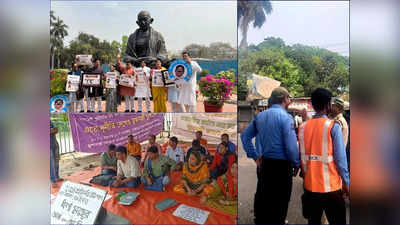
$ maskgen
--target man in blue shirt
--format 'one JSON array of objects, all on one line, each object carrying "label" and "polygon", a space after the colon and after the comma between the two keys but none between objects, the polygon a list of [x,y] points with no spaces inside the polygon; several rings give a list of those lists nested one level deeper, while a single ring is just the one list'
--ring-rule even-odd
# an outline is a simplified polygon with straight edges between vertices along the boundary
[{"label": "man in blue shirt", "polygon": [[[221,135],[221,141],[222,143],[226,143],[228,146],[228,150],[232,153],[237,155],[237,149],[235,144],[229,140],[229,135],[225,133]],[[217,152],[219,152],[219,144],[217,147]]]},{"label": "man in blue shirt", "polygon": [[[277,87],[271,94],[271,106],[268,110],[258,113],[243,132],[241,138],[243,145],[248,157],[254,159],[259,169],[257,187],[254,204],[254,220],[255,224],[284,224],[286,217],[292,189],[292,177],[296,176],[300,164],[299,157],[299,153],[296,135],[294,129],[294,121],[291,115],[288,114],[286,110],[290,103],[290,95],[285,88]],[[251,140],[255,137],[256,139],[256,150]]]}]

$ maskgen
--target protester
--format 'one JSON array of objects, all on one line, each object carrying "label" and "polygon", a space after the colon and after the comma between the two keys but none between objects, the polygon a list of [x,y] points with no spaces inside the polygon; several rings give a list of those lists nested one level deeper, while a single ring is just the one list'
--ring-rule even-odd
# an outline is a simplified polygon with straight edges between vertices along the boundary
[{"label": "protester", "polygon": [[[81,91],[81,85],[79,85],[79,90],[75,92],[69,92],[70,109],[68,110],[71,112],[83,112],[84,108],[83,100],[82,96],[79,96],[81,98],[78,98],[78,94],[79,95]],[[78,67],[77,63],[74,63],[72,69],[73,70],[69,72],[68,75],[75,75],[80,76],[80,81],[82,81],[82,72]]]},{"label": "protester", "polygon": [[181,112],[187,112],[191,113],[196,112],[196,104],[197,102],[196,98],[197,76],[197,72],[201,72],[201,68],[197,62],[191,60],[188,52],[184,52],[183,51],[182,56],[187,63],[192,67],[192,74],[189,81],[185,81],[184,79],[180,79],[176,81],[180,87],[179,93],[179,97],[178,102],[181,107]]},{"label": "protester", "polygon": [[176,170],[181,170],[184,162],[184,151],[178,145],[178,138],[174,136],[169,139],[169,144],[166,151],[165,155],[171,159],[172,159],[177,163],[177,167]]},{"label": "protester", "polygon": [[[125,112],[135,112],[134,101],[135,91],[135,87],[129,87],[120,85],[120,95],[123,96],[124,96],[125,102]],[[118,53],[117,60],[117,64],[118,68],[122,71],[122,74],[131,75],[133,78],[134,74],[134,69],[131,63],[132,62],[127,62],[127,66],[126,67],[121,64],[120,60],[120,56]]]},{"label": "protester", "polygon": [[210,167],[210,171],[211,179],[216,179],[220,176],[226,173],[226,172],[232,165],[236,160],[236,155],[228,150],[228,144],[224,142],[223,142],[219,144],[219,152],[216,153],[213,160],[212,164]]},{"label": "protester", "polygon": [[188,161],[185,163],[183,168],[181,184],[176,185],[173,190],[174,192],[191,195],[199,195],[201,196],[208,195],[213,192],[213,188],[210,184],[210,177],[208,168],[206,163],[201,159],[201,155],[198,151],[194,151],[190,153]]},{"label": "protester", "polygon": [[61,180],[59,176],[59,161],[60,157],[59,152],[59,145],[56,138],[56,133],[58,133],[58,128],[54,126],[54,125],[51,121],[50,124],[50,180],[52,184],[52,187],[55,188],[57,187],[57,182]]},{"label": "protester", "polygon": [[143,166],[144,162],[144,161],[147,157],[148,150],[152,147],[154,146],[158,149],[158,153],[161,154],[162,154],[162,150],[161,146],[157,143],[156,142],[156,136],[154,135],[150,135],[148,139],[148,143],[146,147],[145,146],[144,158],[141,159],[141,167]]},{"label": "protester", "polygon": [[148,157],[145,161],[142,182],[146,190],[160,191],[164,191],[166,185],[170,184],[170,176],[169,174],[170,170],[175,170],[176,162],[164,155],[160,155],[156,146],[151,146],[148,151]]},{"label": "protester", "polygon": [[[183,108],[182,107],[179,103],[179,87],[178,89],[179,84],[176,84],[176,85],[168,87],[168,100],[170,103],[172,107],[172,112],[184,112],[180,110]],[[175,70],[177,77],[181,73],[183,74],[185,68],[181,65],[177,65],[179,66],[176,66],[176,72]]]},{"label": "protester", "polygon": [[99,74],[100,76],[100,85],[97,87],[89,87],[88,89],[88,93],[90,108],[90,112],[95,112],[95,104],[97,101],[97,106],[98,112],[102,112],[102,105],[103,87],[102,82],[104,74],[104,72],[101,65],[101,62],[98,58],[95,62],[95,66],[91,69],[89,73],[94,74]]},{"label": "protester", "polygon": [[123,146],[118,146],[116,150],[116,158],[118,159],[117,164],[117,176],[110,180],[110,185],[114,187],[128,187],[135,188],[139,185],[140,181],[140,176],[139,163],[134,157],[127,154],[127,149]]},{"label": "protester", "polygon": [[195,151],[199,152],[203,161],[205,160],[209,163],[211,163],[211,157],[208,151],[202,146],[200,144],[199,140],[195,139],[192,142],[192,146],[187,150],[186,154],[185,161],[188,161],[190,154]]},{"label": "protester", "polygon": [[343,115],[345,103],[344,102],[342,99],[336,97],[336,98],[333,99],[333,103],[331,109],[330,115],[329,115],[331,119],[335,120],[341,127],[344,140],[345,149],[347,147],[349,130],[348,124],[346,120]]},{"label": "protester", "polygon": [[127,149],[128,154],[134,156],[140,163],[141,159],[141,145],[139,143],[135,141],[133,135],[129,135],[128,138],[128,143],[126,147]]},{"label": "protester", "polygon": [[[229,140],[229,135],[225,133],[221,135],[221,141],[222,143],[226,143],[228,147],[228,150],[232,153],[236,154],[237,150],[237,148],[235,144]],[[217,147],[217,152],[219,152],[219,144]]]},{"label": "protester", "polygon": [[[259,168],[258,177],[257,188],[255,196],[254,209],[254,224],[284,224],[290,199],[292,187],[292,176],[296,176],[299,166],[299,153],[296,136],[294,129],[294,123],[293,118],[286,110],[290,103],[290,95],[288,91],[282,87],[278,87],[271,92],[271,102],[272,106],[265,111],[258,113],[248,126],[242,133],[241,138],[243,145],[248,157],[253,159]],[[251,140],[256,136],[256,146],[256,150]]]},{"label": "protester", "polygon": [[328,119],[327,116],[331,109],[331,101],[332,93],[326,89],[318,88],[312,93],[311,98],[312,105],[316,113],[311,120],[304,122],[299,129],[299,140],[300,146],[302,171],[304,182],[304,195],[302,196],[303,216],[307,219],[309,224],[320,224],[323,212],[325,212],[329,224],[346,224],[346,209],[343,194],[348,195],[350,183],[343,137],[341,127],[338,122]]},{"label": "protester", "polygon": [[205,148],[207,149],[208,148],[207,144],[207,140],[202,138],[202,134],[203,135],[201,130],[199,130],[195,132],[195,139],[199,140],[200,144],[201,145]]},{"label": "protester", "polygon": [[115,151],[116,147],[114,144],[110,144],[108,147],[108,151],[102,153],[100,158],[101,174],[106,175],[117,175],[117,159],[115,155],[116,154]]},{"label": "protester", "polygon": [[[154,112],[158,113],[159,112],[167,112],[166,103],[166,91],[165,86],[160,84],[161,85],[156,84],[152,77],[152,94],[153,98]],[[157,58],[156,65],[156,70],[164,70],[167,68],[162,67],[161,61],[158,59]],[[154,74],[154,70],[155,69],[151,70],[151,75],[153,78]]]},{"label": "protester", "polygon": [[[144,79],[143,80],[139,80],[142,81],[137,83],[135,97],[139,98],[138,99],[138,112],[142,112],[142,101],[145,100],[146,102],[146,109],[149,114],[151,112],[150,107],[150,99],[151,95],[150,90],[150,84],[149,80],[150,76],[150,68],[145,65],[147,64],[143,61],[141,61],[141,66],[140,68],[142,69],[145,76],[140,78]],[[139,81],[138,73],[137,75],[136,73],[136,80]]]},{"label": "protester", "polygon": [[[117,87],[115,88],[107,88],[106,97],[106,112],[117,112],[118,104],[118,89]],[[110,65],[110,72],[114,72],[117,77],[119,76],[119,72],[116,70],[116,66],[114,65]]]},{"label": "protester", "polygon": [[210,206],[217,209],[227,212],[234,215],[237,215],[238,191],[238,165],[235,161],[230,168],[226,173],[221,176],[217,178],[216,182],[211,183],[214,190],[211,194],[207,196],[203,196],[201,199],[201,203],[205,203]]}]

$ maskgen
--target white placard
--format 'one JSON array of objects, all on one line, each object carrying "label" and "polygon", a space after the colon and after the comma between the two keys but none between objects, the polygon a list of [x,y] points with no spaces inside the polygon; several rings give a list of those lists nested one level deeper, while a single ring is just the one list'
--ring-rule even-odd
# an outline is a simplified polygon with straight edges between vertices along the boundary
[{"label": "white placard", "polygon": [[80,65],[91,65],[92,63],[92,55],[76,55],[77,64]]},{"label": "white placard", "polygon": [[95,221],[102,204],[107,193],[107,191],[89,186],[65,181],[62,185],[53,204],[51,206],[51,224],[94,224]]},{"label": "white placard", "polygon": [[74,92],[78,91],[80,82],[80,76],[78,75],[68,75],[67,78],[66,87],[66,91],[69,92]]},{"label": "white placard", "polygon": [[100,74],[84,74],[83,76],[83,80],[82,85],[85,86],[91,86],[95,87],[100,86],[101,76]]},{"label": "white placard", "polygon": [[123,73],[120,77],[120,79],[119,84],[123,86],[130,87],[134,87],[134,79],[132,75],[124,74]]},{"label": "white placard", "polygon": [[164,86],[162,71],[160,70],[156,70],[154,69],[152,73],[152,86],[160,87]]},{"label": "white placard", "polygon": [[143,69],[144,68],[135,68],[135,74],[137,77],[137,79],[136,84],[139,85],[146,85],[146,75]]},{"label": "white placard", "polygon": [[186,220],[188,220],[197,224],[204,224],[206,221],[210,213],[210,212],[196,208],[181,204],[173,213],[174,216],[182,218]]},{"label": "white placard", "polygon": [[117,73],[113,72],[107,72],[106,75],[106,79],[105,88],[116,88],[117,84],[116,86]]}]

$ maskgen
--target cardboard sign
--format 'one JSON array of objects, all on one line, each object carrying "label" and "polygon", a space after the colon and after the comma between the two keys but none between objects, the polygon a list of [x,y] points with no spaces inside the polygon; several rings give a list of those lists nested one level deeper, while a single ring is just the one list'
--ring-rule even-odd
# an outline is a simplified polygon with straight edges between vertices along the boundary
[{"label": "cardboard sign", "polygon": [[51,224],[94,224],[99,211],[107,193],[107,191],[89,186],[65,181],[62,185],[53,204],[51,206]]},{"label": "cardboard sign", "polygon": [[83,76],[83,80],[82,85],[85,86],[97,87],[100,86],[101,79],[101,75],[99,74],[84,74]]},{"label": "cardboard sign", "polygon": [[117,78],[117,74],[114,72],[107,72],[106,75],[106,79],[105,88],[116,88],[117,86],[116,80]]},{"label": "cardboard sign", "polygon": [[91,65],[92,63],[92,55],[76,55],[77,64],[80,65]]},{"label": "cardboard sign", "polygon": [[137,77],[136,84],[139,85],[146,85],[147,81],[146,83],[147,78],[146,80],[146,75],[143,69],[141,68],[135,68],[135,74]]},{"label": "cardboard sign", "polygon": [[67,76],[66,91],[69,92],[74,92],[78,91],[80,82],[80,76],[78,75],[69,75]]},{"label": "cardboard sign", "polygon": [[210,213],[210,212],[196,208],[181,204],[173,213],[174,216],[179,217],[197,224],[204,224],[206,221]]},{"label": "cardboard sign", "polygon": [[120,77],[120,79],[119,84],[123,86],[130,87],[134,87],[135,81],[134,82],[134,77],[131,75],[126,74],[122,74]]},{"label": "cardboard sign", "polygon": [[164,85],[162,70],[158,70],[154,69],[152,73],[152,86],[159,87],[163,87]]}]

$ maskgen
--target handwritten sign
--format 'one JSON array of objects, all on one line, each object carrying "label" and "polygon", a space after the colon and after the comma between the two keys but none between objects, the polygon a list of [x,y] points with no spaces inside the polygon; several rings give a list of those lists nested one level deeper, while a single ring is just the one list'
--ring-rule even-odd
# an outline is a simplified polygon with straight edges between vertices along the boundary
[{"label": "handwritten sign", "polygon": [[100,86],[101,79],[101,75],[99,74],[84,74],[83,76],[83,80],[82,85],[85,86],[90,86],[95,87]]},{"label": "handwritten sign", "polygon": [[66,87],[66,91],[69,92],[74,92],[78,91],[80,82],[80,76],[78,75],[68,75],[67,78]]},{"label": "handwritten sign", "polygon": [[193,222],[197,224],[204,224],[206,221],[210,213],[210,212],[196,208],[181,204],[173,213],[174,216],[182,218],[189,221]]},{"label": "handwritten sign", "polygon": [[51,224],[94,224],[99,211],[107,193],[105,190],[100,189],[80,184],[65,181],[61,187],[54,202],[51,206]]},{"label": "handwritten sign", "polygon": [[163,79],[163,75],[161,70],[158,70],[154,69],[152,73],[152,86],[159,87],[163,87],[164,85]]},{"label": "handwritten sign", "polygon": [[76,55],[76,60],[78,65],[91,65],[92,63],[92,55]]},{"label": "handwritten sign", "polygon": [[120,80],[119,84],[123,86],[130,87],[134,87],[134,82],[135,84],[133,76],[127,74],[123,74],[120,76]]},{"label": "handwritten sign", "polygon": [[114,72],[107,72],[106,75],[106,80],[105,87],[108,88],[116,88],[117,84],[116,85],[117,74]]}]

